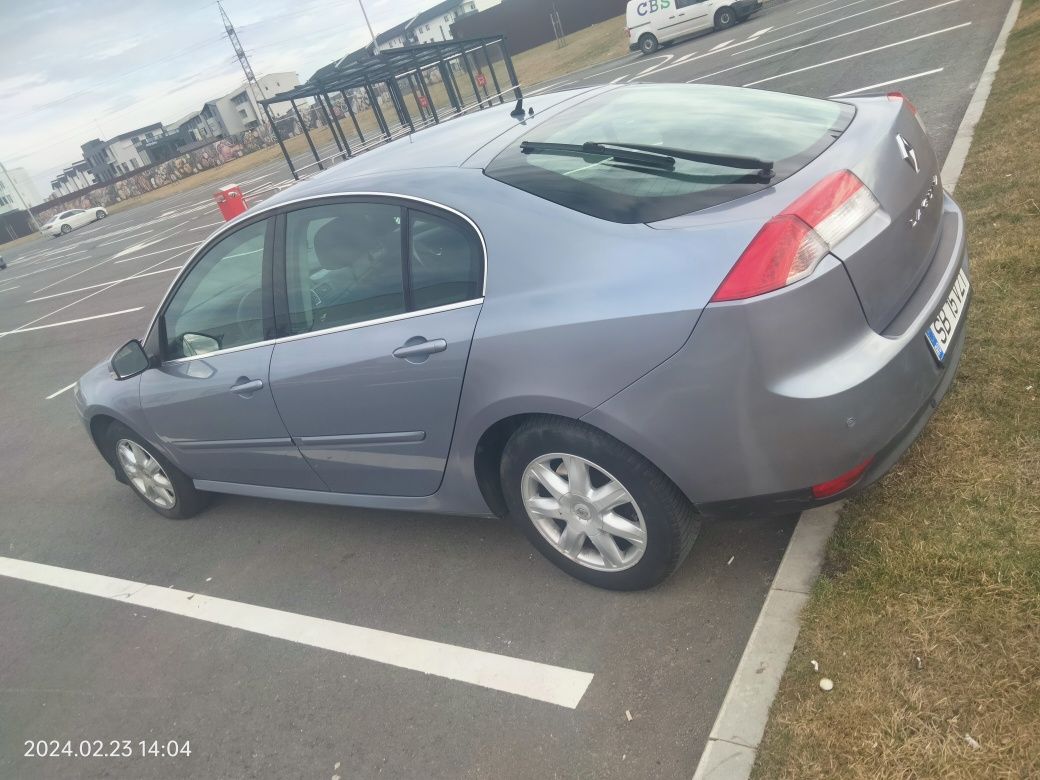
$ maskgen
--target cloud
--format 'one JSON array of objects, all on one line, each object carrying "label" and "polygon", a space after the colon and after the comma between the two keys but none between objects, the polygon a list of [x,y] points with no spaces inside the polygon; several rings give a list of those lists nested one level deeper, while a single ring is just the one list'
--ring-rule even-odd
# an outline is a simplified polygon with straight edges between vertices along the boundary
[{"label": "cloud", "polygon": [[[134,0],[40,0],[32,4],[0,1],[0,47],[5,65],[0,81],[0,147],[6,164],[26,167],[46,193],[55,174],[81,156],[80,144],[98,136],[107,137],[154,122],[175,120],[242,83],[243,77],[215,5],[207,0]],[[225,0],[224,4],[251,59],[255,73],[296,71],[302,80],[327,63],[363,45],[370,36],[354,0]],[[412,16],[437,0],[364,0],[377,33]]]}]

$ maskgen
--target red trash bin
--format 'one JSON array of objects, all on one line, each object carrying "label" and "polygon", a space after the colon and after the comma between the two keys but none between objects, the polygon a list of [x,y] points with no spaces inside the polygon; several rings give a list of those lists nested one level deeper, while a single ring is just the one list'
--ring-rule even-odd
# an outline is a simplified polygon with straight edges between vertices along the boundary
[{"label": "red trash bin", "polygon": [[228,221],[238,216],[246,211],[248,207],[241,189],[238,185],[230,185],[217,191],[214,196],[224,220]]}]

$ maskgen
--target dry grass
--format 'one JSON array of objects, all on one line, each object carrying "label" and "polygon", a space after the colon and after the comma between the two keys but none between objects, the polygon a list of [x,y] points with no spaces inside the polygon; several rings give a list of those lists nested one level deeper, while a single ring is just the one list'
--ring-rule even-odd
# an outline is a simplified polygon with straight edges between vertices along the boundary
[{"label": "dry grass", "polygon": [[566,36],[567,45],[559,48],[554,41],[513,56],[514,64],[520,83],[527,87],[627,54],[629,50],[629,40],[625,32],[625,17],[621,15]]},{"label": "dry grass", "polygon": [[[757,778],[1040,778],[1040,363],[1035,355],[1040,336],[1040,136],[1040,0],[1026,0],[959,187],[958,198],[968,216],[975,296],[961,373],[945,403],[909,456],[877,486],[847,506],[829,550],[828,574],[819,582],[805,614],[801,635],[775,704],[755,772]],[[810,659],[837,684],[832,694],[820,693]]]}]

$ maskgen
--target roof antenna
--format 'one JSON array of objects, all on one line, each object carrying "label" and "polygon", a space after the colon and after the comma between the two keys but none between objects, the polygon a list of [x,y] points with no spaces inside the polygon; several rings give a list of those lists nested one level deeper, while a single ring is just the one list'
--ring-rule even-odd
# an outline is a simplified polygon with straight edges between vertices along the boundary
[{"label": "roof antenna", "polygon": [[510,115],[518,119],[524,119],[526,114],[524,109],[523,102],[523,97],[521,96],[518,100],[516,105]]}]

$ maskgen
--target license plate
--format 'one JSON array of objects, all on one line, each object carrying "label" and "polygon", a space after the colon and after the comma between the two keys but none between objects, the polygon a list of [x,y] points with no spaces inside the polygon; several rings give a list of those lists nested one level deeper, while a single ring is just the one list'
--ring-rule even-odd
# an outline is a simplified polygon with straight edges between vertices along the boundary
[{"label": "license plate", "polygon": [[944,304],[937,313],[933,322],[926,332],[926,336],[930,345],[938,360],[943,361],[957,331],[959,324],[963,317],[966,308],[970,287],[966,273],[961,269],[952,287]]}]

